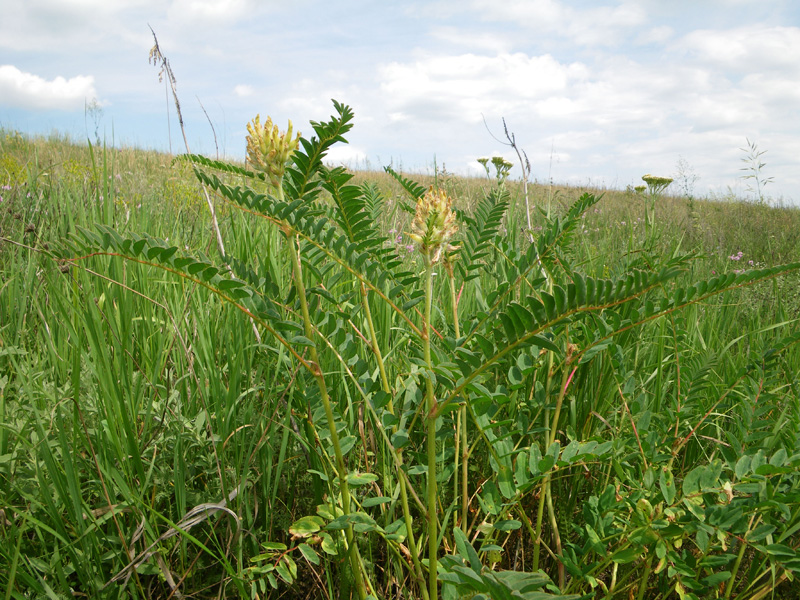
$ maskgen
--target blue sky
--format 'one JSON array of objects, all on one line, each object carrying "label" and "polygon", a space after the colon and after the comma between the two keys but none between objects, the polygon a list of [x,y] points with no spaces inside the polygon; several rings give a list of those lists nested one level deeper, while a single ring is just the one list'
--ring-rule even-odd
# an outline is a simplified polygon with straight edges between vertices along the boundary
[{"label": "blue sky", "polygon": [[[347,146],[336,149],[330,158],[358,167],[392,164],[414,171],[431,172],[434,159],[454,173],[480,173],[477,157],[500,154],[516,162],[513,152],[490,137],[483,122],[499,137],[504,117],[531,160],[535,180],[619,188],[640,184],[643,173],[676,176],[678,159],[683,158],[684,172],[696,176],[695,195],[749,194],[741,169],[747,138],[765,151],[763,177],[773,177],[766,194],[800,205],[800,4],[794,0],[598,0],[447,0],[422,2],[201,0],[0,0],[0,126],[30,133],[64,132],[78,139],[93,138],[95,129],[116,143],[163,149],[183,150],[173,108],[169,135],[164,83],[158,83],[158,69],[148,63],[152,26],[174,70],[192,152],[215,153],[213,133],[200,107],[201,101],[215,126],[221,153],[242,158],[246,123],[258,112],[284,125],[290,117],[303,134],[311,132],[307,121],[325,119],[331,112],[331,97],[353,106],[357,118]],[[85,105],[95,98],[102,112],[86,119]]]}]

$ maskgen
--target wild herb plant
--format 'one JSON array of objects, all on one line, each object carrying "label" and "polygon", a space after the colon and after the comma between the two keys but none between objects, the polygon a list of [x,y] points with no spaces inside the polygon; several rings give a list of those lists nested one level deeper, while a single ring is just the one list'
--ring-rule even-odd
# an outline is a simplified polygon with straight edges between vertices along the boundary
[{"label": "wild herb plant", "polygon": [[668,177],[663,177],[647,174],[641,178],[646,183],[645,212],[645,225],[646,231],[653,231],[655,215],[655,209],[658,199],[663,196],[666,189],[672,183],[673,179]]},{"label": "wild herb plant", "polygon": [[[737,330],[739,289],[796,274],[799,263],[691,279],[697,257],[644,244],[605,258],[607,274],[586,274],[584,221],[600,207],[600,197],[586,193],[560,213],[539,215],[533,242],[511,225],[514,196],[504,176],[468,209],[443,188],[429,188],[390,170],[411,201],[405,244],[381,235],[390,200],[373,184],[356,185],[346,169],[325,167],[323,155],[353,127],[351,109],[335,102],[336,113],[307,139],[254,120],[249,130],[250,168],[187,155],[198,179],[229,205],[225,259],[187,253],[173,221],[158,237],[140,232],[162,226],[141,217],[139,234],[125,230],[115,211],[114,164],[93,168],[105,191],[88,204],[64,202],[57,237],[72,237],[58,264],[40,265],[46,250],[32,237],[8,253],[0,306],[4,343],[0,366],[0,475],[4,483],[0,580],[8,597],[67,594],[150,597],[209,592],[215,596],[259,598],[291,591],[311,597],[538,598],[599,596],[609,598],[760,598],[793,577],[798,568],[798,340],[791,318]],[[104,224],[76,230],[74,221]]]}]

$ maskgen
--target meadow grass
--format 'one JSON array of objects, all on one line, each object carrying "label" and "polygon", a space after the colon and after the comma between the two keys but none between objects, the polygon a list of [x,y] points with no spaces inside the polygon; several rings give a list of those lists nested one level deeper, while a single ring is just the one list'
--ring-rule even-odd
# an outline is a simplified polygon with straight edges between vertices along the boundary
[{"label": "meadow grass", "polygon": [[[652,229],[644,229],[645,204],[635,192],[530,185],[532,231],[528,233],[520,184],[510,180],[361,172],[350,175],[315,164],[310,150],[291,163],[279,188],[237,165],[128,149],[87,147],[58,137],[32,139],[5,130],[0,138],[0,588],[4,598],[70,597],[484,597],[721,598],[793,597],[800,529],[798,423],[799,211],[795,208],[661,196],[656,202]],[[414,211],[430,185],[454,198],[461,256],[451,264],[435,261],[433,246],[409,239]],[[215,190],[227,258],[218,257],[200,180]],[[348,123],[346,106],[316,132],[318,152]]]}]

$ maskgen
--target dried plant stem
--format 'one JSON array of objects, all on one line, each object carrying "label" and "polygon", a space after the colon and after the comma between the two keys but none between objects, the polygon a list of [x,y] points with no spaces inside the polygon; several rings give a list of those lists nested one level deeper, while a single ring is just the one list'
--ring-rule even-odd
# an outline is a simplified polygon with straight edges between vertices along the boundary
[{"label": "dried plant stem", "polygon": [[[156,35],[151,26],[150,29],[154,39],[154,45],[150,52],[150,61],[155,65],[160,65],[159,80],[165,75],[171,89],[187,154],[191,154],[186,134],[179,100],[176,88],[176,80],[168,60],[161,52]],[[218,249],[223,259],[227,256],[224,244],[219,227],[215,208],[205,185],[201,185],[205,199],[209,208],[212,220],[212,227],[215,234]]]},{"label": "dried plant stem", "polygon": [[[154,38],[154,45],[150,52],[150,60],[154,65],[161,64],[161,70],[159,74],[159,80],[166,74],[166,79],[172,91],[184,143],[187,154],[191,154],[185,131],[184,123],[176,88],[176,80],[168,60],[161,52],[155,32],[150,28]],[[226,262],[227,256],[224,242],[222,237],[214,204],[205,185],[201,183],[201,188],[211,215],[211,224],[215,235],[217,247],[222,257]],[[254,334],[258,343],[262,342],[260,333],[255,323],[251,317],[251,323]],[[214,136],[216,146],[216,133],[209,118]],[[201,102],[201,107],[208,118],[208,116]],[[171,150],[171,138],[170,140],[170,152]]]},{"label": "dried plant stem", "polygon": [[508,130],[505,119],[503,119],[504,132],[510,146],[516,152],[522,172],[523,191],[525,200],[527,229],[527,236],[530,242],[533,243],[532,227],[530,213],[530,209],[528,189],[528,181],[531,170],[530,162],[525,152],[521,150],[516,143],[515,135]]}]

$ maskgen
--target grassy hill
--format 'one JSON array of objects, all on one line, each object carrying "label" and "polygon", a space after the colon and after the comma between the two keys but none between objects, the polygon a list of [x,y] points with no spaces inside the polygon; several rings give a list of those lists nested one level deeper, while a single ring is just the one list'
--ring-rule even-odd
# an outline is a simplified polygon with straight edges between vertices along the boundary
[{"label": "grassy hill", "polygon": [[[522,185],[512,180],[366,172],[347,173],[315,164],[310,147],[327,139],[323,130],[287,169],[281,191],[239,166],[128,148],[100,148],[0,131],[0,594],[5,598],[72,597],[404,597],[581,598],[729,598],[798,597],[795,578],[800,567],[800,394],[800,209],[743,202],[534,184],[529,187],[531,230],[527,228]],[[457,231],[436,260],[438,207],[413,221],[430,185],[452,200]],[[220,257],[204,190],[215,204],[228,259]]]}]

